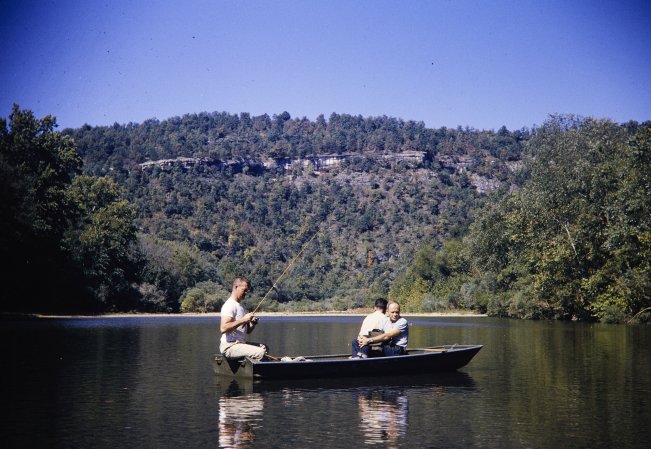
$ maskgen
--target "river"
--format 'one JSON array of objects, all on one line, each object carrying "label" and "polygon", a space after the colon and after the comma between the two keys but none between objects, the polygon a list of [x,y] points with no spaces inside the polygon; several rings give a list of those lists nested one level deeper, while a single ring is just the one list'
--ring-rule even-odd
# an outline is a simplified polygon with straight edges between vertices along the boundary
[{"label": "river", "polygon": [[[49,318],[2,322],[2,439],[4,448],[362,448],[651,448],[651,326],[640,326],[522,321],[481,317],[410,317],[410,347],[440,344],[481,344],[485,346],[467,366],[453,373],[385,378],[252,383],[220,379],[213,374],[211,360],[218,343],[218,317],[187,317]],[[356,316],[263,317],[252,337],[269,345],[273,355],[289,356],[347,352],[363,318]]]}]

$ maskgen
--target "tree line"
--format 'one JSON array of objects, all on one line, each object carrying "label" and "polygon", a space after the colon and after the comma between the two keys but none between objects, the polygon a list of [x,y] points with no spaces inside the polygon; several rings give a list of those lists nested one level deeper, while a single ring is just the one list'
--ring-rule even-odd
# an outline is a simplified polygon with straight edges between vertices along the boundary
[{"label": "tree line", "polygon": [[[1,121],[0,166],[2,173],[2,247],[13,262],[4,284],[8,287],[2,309],[29,311],[214,311],[227,297],[232,277],[244,273],[255,287],[247,299],[252,307],[271,288],[265,310],[343,310],[369,306],[378,296],[399,300],[407,312],[471,309],[499,316],[616,321],[645,320],[650,303],[649,124],[622,123],[555,115],[539,128],[516,130],[435,129],[389,117],[364,117],[335,114],[312,121],[282,113],[274,117],[207,113],[105,127],[86,126],[57,132],[53,117],[39,119],[15,106],[8,120]],[[209,160],[294,158],[343,153],[360,155],[322,173],[302,164],[287,170],[250,171],[209,164],[138,169],[141,162],[185,156]],[[416,165],[364,156],[417,150],[425,154],[422,163]],[[288,275],[272,289],[274,281],[304,244],[313,239]],[[490,179],[500,187],[485,195],[476,189],[476,179]]]},{"label": "tree line", "polygon": [[651,128],[648,123],[619,125],[606,120],[586,119],[569,116],[553,116],[533,134],[525,152],[526,180],[522,186],[485,204],[462,238],[448,240],[439,248],[426,245],[420,248],[410,266],[391,287],[393,296],[425,308],[445,308],[451,305],[479,309],[491,315],[533,319],[553,319],[598,320],[609,322],[648,321],[651,302]]}]

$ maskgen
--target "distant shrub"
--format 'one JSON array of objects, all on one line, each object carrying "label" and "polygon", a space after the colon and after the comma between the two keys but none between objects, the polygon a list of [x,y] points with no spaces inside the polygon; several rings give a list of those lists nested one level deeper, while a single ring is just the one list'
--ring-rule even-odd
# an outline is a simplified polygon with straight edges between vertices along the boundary
[{"label": "distant shrub", "polygon": [[278,312],[286,312],[290,313],[295,312],[322,312],[327,311],[327,309],[324,302],[307,300],[302,300],[298,301],[293,301],[285,303],[278,303]]},{"label": "distant shrub", "polygon": [[509,316],[507,311],[508,307],[508,302],[504,294],[494,294],[489,296],[487,301],[486,308],[486,313],[490,316],[501,317],[505,317]]},{"label": "distant shrub", "polygon": [[184,292],[180,299],[180,308],[181,312],[188,313],[194,312],[199,313],[215,312],[219,311],[224,301],[229,297],[230,293],[218,284],[209,281],[199,283],[194,287],[189,289]]},{"label": "distant shrub", "polygon": [[526,319],[539,319],[543,318],[542,310],[532,296],[531,292],[526,291],[516,291],[511,298],[508,305],[507,310],[508,315],[512,317]]},{"label": "distant shrub", "polygon": [[439,297],[429,293],[424,295],[421,305],[421,312],[426,313],[448,311],[457,308],[457,298],[453,295],[449,295],[446,297]]},{"label": "distant shrub", "polygon": [[137,309],[147,312],[154,312],[167,313],[172,312],[172,308],[167,304],[165,292],[164,292],[155,285],[145,282],[135,286],[140,295],[138,302],[141,306]]},{"label": "distant shrub", "polygon": [[601,322],[614,324],[615,323],[623,323],[628,318],[624,311],[614,304],[607,304],[602,307],[601,312],[599,317]]}]

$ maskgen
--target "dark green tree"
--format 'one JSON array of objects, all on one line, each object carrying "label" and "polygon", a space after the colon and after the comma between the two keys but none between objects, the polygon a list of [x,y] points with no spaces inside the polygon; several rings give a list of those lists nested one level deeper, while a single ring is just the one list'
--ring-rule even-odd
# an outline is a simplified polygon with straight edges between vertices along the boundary
[{"label": "dark green tree", "polygon": [[57,122],[50,115],[38,120],[31,111],[19,109],[18,105],[14,105],[8,121],[0,118],[0,250],[5,260],[5,267],[2,271],[3,303],[1,307],[5,310],[53,310],[60,299],[54,294],[64,291],[70,279],[66,269],[68,262],[66,254],[61,245],[64,234],[69,227],[72,214],[65,193],[75,175],[81,169],[81,162],[72,139],[54,131]]},{"label": "dark green tree", "polygon": [[103,177],[77,176],[67,192],[69,202],[77,213],[74,225],[68,234],[65,245],[82,272],[84,283],[91,293],[90,297],[99,301],[103,309],[129,310],[134,307],[136,293],[131,286],[138,278],[136,243],[136,228],[134,224],[134,211],[127,201],[121,198],[118,187],[111,178]]}]

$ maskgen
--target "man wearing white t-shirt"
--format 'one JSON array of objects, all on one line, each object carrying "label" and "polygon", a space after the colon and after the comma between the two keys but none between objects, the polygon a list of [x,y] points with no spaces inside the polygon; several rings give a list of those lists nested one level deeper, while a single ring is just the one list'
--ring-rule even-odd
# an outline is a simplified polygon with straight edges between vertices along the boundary
[{"label": "man wearing white t-shirt", "polygon": [[221,318],[220,329],[221,333],[220,346],[220,351],[229,358],[235,358],[244,356],[254,360],[262,360],[266,353],[267,349],[265,345],[251,342],[247,342],[247,334],[251,333],[255,327],[258,321],[253,313],[248,313],[240,303],[242,299],[244,299],[249,288],[249,281],[243,277],[236,277],[233,283],[231,295],[223,305],[221,309]]},{"label": "man wearing white t-shirt", "polygon": [[371,331],[376,330],[384,330],[386,322],[390,319],[386,315],[387,301],[386,299],[380,298],[375,301],[374,306],[374,312],[366,317],[363,322],[358,335],[367,337],[371,335]]},{"label": "man wearing white t-shirt", "polygon": [[380,333],[385,332],[389,319],[386,315],[387,300],[380,298],[375,301],[374,306],[374,311],[365,318],[360,329],[358,336],[352,340],[351,346],[352,348],[352,357],[362,357],[363,355],[367,355],[368,348],[364,351],[362,351],[358,340],[360,336],[371,337],[373,331],[380,331]]}]

